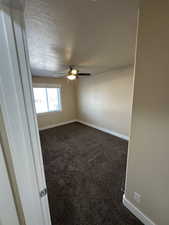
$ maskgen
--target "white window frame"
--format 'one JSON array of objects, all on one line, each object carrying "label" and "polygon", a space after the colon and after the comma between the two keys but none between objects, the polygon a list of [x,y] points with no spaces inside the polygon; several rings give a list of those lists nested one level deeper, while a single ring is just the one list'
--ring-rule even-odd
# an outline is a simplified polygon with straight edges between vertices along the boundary
[{"label": "white window frame", "polygon": [[62,89],[60,84],[51,84],[47,83],[49,84],[45,83],[33,83],[33,88],[60,88],[59,99],[60,109],[58,110],[53,110],[45,112],[37,113],[35,113],[39,116],[41,116],[53,113],[60,112],[62,111]]}]

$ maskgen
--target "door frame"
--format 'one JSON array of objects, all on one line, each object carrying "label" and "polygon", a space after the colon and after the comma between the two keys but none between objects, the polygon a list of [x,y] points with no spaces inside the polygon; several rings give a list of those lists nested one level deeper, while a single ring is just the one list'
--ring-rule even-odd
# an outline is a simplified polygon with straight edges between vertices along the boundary
[{"label": "door frame", "polygon": [[[43,196],[41,199],[41,201],[43,212],[45,219],[45,224],[51,224],[50,213],[49,208],[47,191],[46,182],[44,171],[44,166],[43,162],[41,145],[40,141],[39,130],[38,126],[35,106],[34,102],[33,91],[32,77],[30,69],[29,56],[27,44],[26,33],[24,19],[24,14],[15,13],[13,16],[15,21],[18,21],[14,25],[15,38],[18,51],[18,56],[20,64],[20,68],[21,74],[28,74],[25,76],[20,76],[22,87],[23,94],[24,98],[25,109],[26,113],[27,121],[32,149],[34,162],[36,173],[37,183],[38,181],[39,192],[41,192]],[[22,26],[18,26],[18,24],[22,24]]]},{"label": "door frame", "polygon": [[[3,151],[3,148],[0,142],[0,181],[1,193],[6,193],[1,195],[0,208],[0,224],[3,225],[12,225],[10,224],[20,225],[16,207],[15,204],[14,197],[12,192],[12,188],[11,188],[9,176],[7,167]],[[5,208],[4,209],[4,204],[7,207]]]},{"label": "door frame", "polygon": [[0,65],[0,104],[5,131],[1,129],[1,132],[6,132],[7,138],[6,140],[9,147],[4,149],[11,158],[10,166],[13,168],[13,173],[16,179],[17,189],[23,211],[24,219],[26,225],[35,225],[39,224],[44,225],[51,225],[50,215],[47,194],[40,196],[41,191],[45,190],[46,186],[41,149],[35,110],[33,102],[32,84],[27,46],[25,35],[25,31],[23,11],[14,9],[10,9],[5,6],[0,4],[0,45],[3,55]]}]

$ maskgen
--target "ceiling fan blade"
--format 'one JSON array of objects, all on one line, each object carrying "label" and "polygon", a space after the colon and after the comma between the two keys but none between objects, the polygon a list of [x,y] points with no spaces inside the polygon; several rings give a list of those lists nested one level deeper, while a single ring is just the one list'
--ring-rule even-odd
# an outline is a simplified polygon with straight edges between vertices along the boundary
[{"label": "ceiling fan blade", "polygon": [[78,76],[91,76],[91,74],[89,73],[78,73]]}]

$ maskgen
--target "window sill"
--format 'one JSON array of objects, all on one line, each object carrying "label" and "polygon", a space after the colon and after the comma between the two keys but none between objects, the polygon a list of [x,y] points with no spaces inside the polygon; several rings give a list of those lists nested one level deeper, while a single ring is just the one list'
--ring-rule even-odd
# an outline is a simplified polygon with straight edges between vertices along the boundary
[{"label": "window sill", "polygon": [[56,111],[52,111],[40,113],[36,113],[36,114],[39,118],[39,116],[44,116],[56,113],[62,112],[62,110],[58,110]]}]

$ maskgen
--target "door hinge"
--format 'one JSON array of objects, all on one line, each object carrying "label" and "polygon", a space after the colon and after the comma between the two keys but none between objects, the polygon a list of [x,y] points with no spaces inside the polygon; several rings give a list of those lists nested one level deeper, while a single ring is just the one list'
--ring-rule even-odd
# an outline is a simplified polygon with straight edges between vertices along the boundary
[{"label": "door hinge", "polygon": [[47,195],[47,188],[44,188],[44,189],[40,191],[40,197],[42,198]]}]

